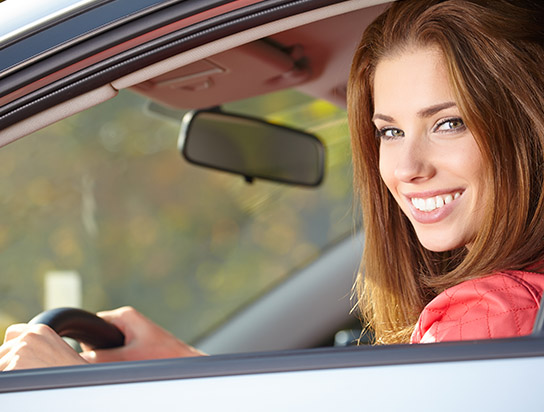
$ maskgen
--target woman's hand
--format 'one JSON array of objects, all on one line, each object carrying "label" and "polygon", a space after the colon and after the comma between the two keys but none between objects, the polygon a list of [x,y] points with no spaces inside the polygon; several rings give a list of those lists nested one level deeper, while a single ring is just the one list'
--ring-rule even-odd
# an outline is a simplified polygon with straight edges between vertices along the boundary
[{"label": "woman's hand", "polygon": [[96,313],[102,318],[118,327],[125,336],[125,346],[117,348],[97,350],[90,350],[82,345],[84,350],[81,354],[83,358],[92,363],[126,361],[200,356],[205,355],[191,346],[184,343],[168,332],[160,327],[131,307],[123,307],[115,310]]},{"label": "woman's hand", "polygon": [[50,328],[45,325],[38,325],[16,324],[10,326],[7,330],[5,336],[4,344],[0,346],[0,371],[6,371],[18,369],[40,368],[56,366],[66,366],[71,365],[86,364],[87,362]]}]

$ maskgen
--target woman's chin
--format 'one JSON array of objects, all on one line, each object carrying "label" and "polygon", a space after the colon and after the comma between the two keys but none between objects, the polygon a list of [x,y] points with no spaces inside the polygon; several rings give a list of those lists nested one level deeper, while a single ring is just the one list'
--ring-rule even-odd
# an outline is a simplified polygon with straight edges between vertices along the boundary
[{"label": "woman's chin", "polygon": [[463,240],[458,240],[454,239],[450,236],[422,236],[418,234],[418,238],[422,246],[426,249],[433,252],[444,252],[453,250],[465,246],[466,242]]}]

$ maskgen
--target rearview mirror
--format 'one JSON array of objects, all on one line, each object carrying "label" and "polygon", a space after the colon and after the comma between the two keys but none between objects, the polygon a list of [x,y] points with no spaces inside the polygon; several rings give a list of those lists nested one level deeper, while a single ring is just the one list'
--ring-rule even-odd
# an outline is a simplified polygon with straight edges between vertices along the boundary
[{"label": "rearview mirror", "polygon": [[242,175],[249,181],[258,178],[297,185],[316,186],[321,183],[323,176],[325,150],[321,142],[316,136],[294,129],[269,123],[258,119],[211,110],[189,112],[184,115],[178,142],[178,147],[187,161],[198,165]]}]

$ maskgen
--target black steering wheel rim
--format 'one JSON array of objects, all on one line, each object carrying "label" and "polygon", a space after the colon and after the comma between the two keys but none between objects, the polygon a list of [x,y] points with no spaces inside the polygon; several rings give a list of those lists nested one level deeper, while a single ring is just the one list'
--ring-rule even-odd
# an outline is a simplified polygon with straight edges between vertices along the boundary
[{"label": "black steering wheel rim", "polygon": [[58,334],[62,337],[66,337],[74,339],[80,343],[84,344],[93,349],[105,349],[123,346],[125,338],[122,332],[114,325],[92,313],[81,309],[73,308],[57,308],[42,312],[32,319],[28,324],[44,324],[50,327]]}]

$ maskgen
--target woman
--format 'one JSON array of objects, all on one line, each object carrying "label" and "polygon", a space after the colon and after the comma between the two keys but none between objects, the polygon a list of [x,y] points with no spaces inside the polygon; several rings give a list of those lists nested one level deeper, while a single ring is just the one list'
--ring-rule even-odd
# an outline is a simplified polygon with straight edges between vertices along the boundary
[{"label": "woman", "polygon": [[366,239],[361,273],[355,282],[362,314],[379,343],[421,342],[517,336],[531,333],[544,285],[544,275],[539,274],[544,266],[544,96],[543,5],[536,1],[436,0],[409,0],[396,3],[367,28],[354,58],[349,84],[348,109],[352,138],[355,185],[361,199]]},{"label": "woman", "polygon": [[[544,276],[539,273],[544,255],[544,171],[544,102],[542,8],[539,4],[519,1],[407,0],[395,4],[367,29],[354,59],[349,86],[349,116],[352,130],[356,188],[361,196],[366,237],[362,269],[356,284],[363,315],[380,343],[407,342],[418,342],[525,335],[530,333],[544,285]],[[129,307],[99,314],[122,329],[127,340],[123,348],[77,354],[46,326],[13,325],[0,349],[0,370],[83,363],[201,355]]]}]

